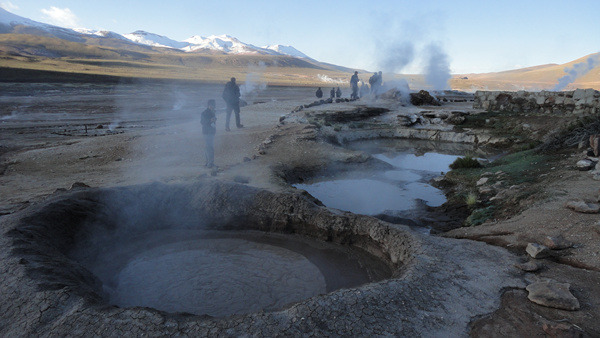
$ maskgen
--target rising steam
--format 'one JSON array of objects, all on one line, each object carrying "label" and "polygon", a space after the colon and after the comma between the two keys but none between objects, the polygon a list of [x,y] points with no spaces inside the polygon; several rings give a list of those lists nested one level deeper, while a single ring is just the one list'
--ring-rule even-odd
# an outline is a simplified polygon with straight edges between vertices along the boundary
[{"label": "rising steam", "polygon": [[425,78],[427,83],[432,86],[432,90],[445,90],[449,88],[448,82],[451,77],[448,57],[439,44],[433,43],[426,47],[427,61],[425,68]]},{"label": "rising steam", "polygon": [[251,65],[248,69],[248,73],[244,82],[244,84],[240,85],[240,89],[241,93],[245,100],[252,101],[259,93],[267,88],[267,82],[264,78],[264,73],[267,67],[264,62],[260,62],[257,66]]},{"label": "rising steam", "polygon": [[322,82],[336,84],[346,84],[348,80],[344,79],[335,79],[323,74],[318,74],[317,76],[320,81]]},{"label": "rising steam", "polygon": [[399,73],[408,65],[413,61],[415,54],[415,48],[412,42],[407,41],[403,41],[389,46],[379,55],[379,59],[378,63],[380,67],[384,72],[389,73]]},{"label": "rising steam", "polygon": [[583,62],[575,64],[571,67],[567,67],[563,70],[568,74],[558,79],[558,84],[554,87],[553,91],[560,91],[564,89],[568,85],[574,82],[578,78],[586,74],[594,68],[600,65],[600,53],[589,57]]}]

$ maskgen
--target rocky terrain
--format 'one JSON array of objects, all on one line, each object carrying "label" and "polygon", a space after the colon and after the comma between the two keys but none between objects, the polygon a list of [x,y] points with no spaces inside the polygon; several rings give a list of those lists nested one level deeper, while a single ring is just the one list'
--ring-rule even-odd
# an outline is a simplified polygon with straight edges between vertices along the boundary
[{"label": "rocky terrain", "polygon": [[[409,98],[391,92],[379,98],[312,103],[310,93],[242,107],[243,128],[224,133],[224,115],[218,115],[216,146],[217,169],[202,168],[202,139],[193,113],[179,115],[131,114],[119,121],[119,128],[107,128],[116,116],[106,107],[98,115],[86,114],[85,120],[20,120],[3,117],[0,189],[1,248],[0,253],[1,312],[0,331],[3,335],[123,335],[128,334],[245,335],[314,335],[600,336],[597,315],[600,311],[600,255],[596,175],[578,168],[578,161],[588,158],[587,171],[594,168],[597,157],[589,156],[585,141],[580,148],[553,149],[541,164],[538,147],[565,124],[593,111],[565,113],[555,109],[518,114],[511,110],[485,111],[479,102],[489,102],[486,108],[497,105],[500,95],[447,93],[421,106],[412,105]],[[209,217],[212,227],[227,229],[243,222],[245,229],[301,234],[318,239],[365,249],[387,263],[393,271],[392,279],[317,296],[277,311],[222,318],[162,312],[146,308],[117,308],[105,302],[96,277],[67,254],[80,231],[90,231],[88,219],[101,217],[102,195],[119,194],[154,197],[142,206],[151,216],[169,214],[164,207],[186,205],[175,214]],[[291,181],[329,170],[343,170],[349,166],[375,166],[379,163],[367,154],[339,146],[354,139],[405,138],[466,143],[521,154],[524,149],[527,166],[514,168],[515,158],[504,164],[487,163],[476,171],[454,170],[438,181],[450,193],[447,209],[464,208],[454,227],[481,210],[494,210],[476,225],[456,228],[440,235],[423,235],[401,224],[392,224],[368,217],[326,208],[313,198],[289,185]],[[118,100],[108,94],[105,99],[136,113],[136,100]],[[461,196],[468,191],[477,193],[474,206],[468,205]],[[87,96],[79,96],[79,101],[94,107]],[[109,211],[119,216],[119,206],[109,206]]]}]

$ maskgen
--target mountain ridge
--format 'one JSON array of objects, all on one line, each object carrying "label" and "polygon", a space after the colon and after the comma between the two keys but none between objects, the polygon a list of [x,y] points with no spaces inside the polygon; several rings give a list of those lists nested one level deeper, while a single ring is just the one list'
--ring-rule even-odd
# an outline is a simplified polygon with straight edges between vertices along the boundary
[{"label": "mountain ridge", "polygon": [[60,38],[76,39],[82,39],[79,35],[102,37],[107,37],[131,41],[133,43],[155,47],[179,49],[185,52],[201,52],[205,50],[235,54],[287,55],[295,57],[310,58],[305,54],[291,46],[273,45],[265,47],[258,47],[251,44],[245,43],[234,37],[227,35],[212,35],[205,37],[199,35],[195,35],[183,41],[177,41],[165,36],[141,30],[126,34],[121,34],[114,32],[105,30],[101,31],[83,28],[70,29],[43,23],[19,16],[0,8],[0,25],[4,25],[5,29],[0,29],[0,33],[14,32],[15,26],[28,26],[47,31],[48,33]]},{"label": "mountain ridge", "polygon": [[[43,71],[74,72],[112,76],[187,79],[207,81],[220,81],[216,71],[243,76],[261,69],[272,83],[290,85],[323,85],[347,82],[350,74],[357,70],[365,82],[370,71],[354,69],[315,60],[291,46],[275,45],[257,46],[245,43],[229,35],[193,36],[183,41],[176,41],[165,36],[140,30],[124,35],[109,31],[99,31],[88,29],[69,29],[38,22],[18,16],[0,8],[0,55],[3,67]],[[593,53],[564,64],[548,64],[488,73],[454,74],[449,83],[451,88],[470,91],[477,90],[536,90],[556,88],[558,81],[570,75],[566,72],[585,64],[592,68],[586,73],[579,74],[563,88],[589,88],[600,89],[600,53]],[[389,80],[404,78],[415,88],[427,88],[422,74],[385,74]]]}]

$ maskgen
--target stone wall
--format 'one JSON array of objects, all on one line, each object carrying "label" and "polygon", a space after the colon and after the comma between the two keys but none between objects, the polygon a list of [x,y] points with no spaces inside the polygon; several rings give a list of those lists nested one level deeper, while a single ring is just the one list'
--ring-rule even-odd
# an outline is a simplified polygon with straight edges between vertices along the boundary
[{"label": "stone wall", "polygon": [[551,114],[570,114],[579,115],[600,114],[600,92],[592,89],[578,89],[574,91],[551,92],[553,91],[530,92],[522,91],[513,92],[503,91],[477,91],[475,94],[474,108],[490,111],[505,111],[518,113]]}]

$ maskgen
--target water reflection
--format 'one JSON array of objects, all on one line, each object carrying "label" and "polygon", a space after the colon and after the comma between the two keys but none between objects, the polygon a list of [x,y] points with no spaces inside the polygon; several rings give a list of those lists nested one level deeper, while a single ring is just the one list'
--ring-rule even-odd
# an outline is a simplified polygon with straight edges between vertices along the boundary
[{"label": "water reflection", "polygon": [[372,215],[388,215],[405,217],[420,209],[425,205],[433,207],[442,205],[446,200],[442,191],[428,184],[431,179],[449,170],[449,166],[457,157],[473,153],[473,148],[462,145],[427,142],[388,140],[376,140],[353,143],[347,146],[352,149],[368,152],[374,157],[393,166],[393,170],[365,170],[347,172],[326,177],[317,177],[302,184],[296,184],[295,187],[305,190],[329,207],[361,214]]}]

